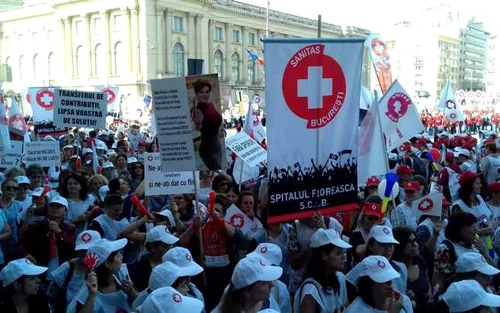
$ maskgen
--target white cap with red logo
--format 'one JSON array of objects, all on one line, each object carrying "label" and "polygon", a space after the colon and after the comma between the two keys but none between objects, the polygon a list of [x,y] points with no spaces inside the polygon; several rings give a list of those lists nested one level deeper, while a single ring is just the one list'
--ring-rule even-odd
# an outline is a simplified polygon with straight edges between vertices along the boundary
[{"label": "white cap with red logo", "polygon": [[144,302],[136,311],[143,313],[169,313],[173,312],[192,313],[201,313],[204,306],[200,300],[193,298],[181,295],[178,291],[171,287],[163,287],[154,291],[148,296]]},{"label": "white cap with red logo", "polygon": [[92,244],[101,239],[102,239],[100,233],[96,231],[91,230],[87,230],[83,232],[76,238],[76,242],[75,251],[83,250],[87,250]]},{"label": "white cap with red logo", "polygon": [[199,274],[203,271],[203,268],[194,261],[192,256],[189,250],[185,248],[181,247],[174,247],[168,251],[163,255],[162,260],[164,262],[168,261],[180,267],[185,270],[186,276],[195,276]]},{"label": "white cap with red logo", "polygon": [[383,256],[368,256],[355,266],[351,271],[347,273],[346,277],[352,284],[356,285],[361,277],[368,276],[374,281],[378,283],[385,283],[394,279],[400,277],[400,275],[390,264],[388,259]]}]

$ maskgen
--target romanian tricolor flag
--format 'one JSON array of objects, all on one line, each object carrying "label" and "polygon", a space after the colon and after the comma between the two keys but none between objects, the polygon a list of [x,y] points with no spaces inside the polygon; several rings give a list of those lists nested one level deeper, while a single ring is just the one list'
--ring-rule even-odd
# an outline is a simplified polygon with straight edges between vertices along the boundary
[{"label": "romanian tricolor flag", "polygon": [[262,66],[264,66],[264,60],[263,58],[258,56],[255,52],[252,51],[247,49],[247,52],[249,56],[252,60],[252,61],[257,63],[258,64]]}]

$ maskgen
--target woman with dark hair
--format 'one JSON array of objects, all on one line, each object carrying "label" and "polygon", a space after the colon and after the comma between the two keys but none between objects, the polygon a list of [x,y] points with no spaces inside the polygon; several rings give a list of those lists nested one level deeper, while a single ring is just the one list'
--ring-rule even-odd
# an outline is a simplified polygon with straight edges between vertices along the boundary
[{"label": "woman with dark hair", "polygon": [[344,313],[379,313],[383,312],[392,313],[409,313],[413,312],[411,303],[408,297],[402,293],[393,289],[393,282],[401,276],[393,267],[387,258],[380,256],[369,256],[364,259],[351,270],[346,277],[350,282],[356,286],[358,291],[356,299],[350,305]]},{"label": "woman with dark hair", "polygon": [[129,195],[130,189],[130,185],[128,181],[124,179],[120,178],[115,178],[109,181],[109,194],[115,194],[119,195],[123,198],[127,197]]},{"label": "woman with dark hair", "polygon": [[123,139],[124,140],[120,140],[117,142],[116,151],[116,152],[120,154],[124,154],[128,156],[130,153],[129,143],[127,140]]},{"label": "woman with dark hair", "polygon": [[45,173],[43,169],[40,165],[36,164],[31,164],[26,170],[26,175],[30,180],[30,186],[31,190],[33,190],[39,187],[42,187],[44,179]]},{"label": "woman with dark hair", "polygon": [[456,267],[455,263],[460,256],[468,252],[481,253],[490,265],[495,266],[495,262],[490,257],[481,240],[476,237],[476,228],[477,218],[472,214],[463,212],[459,212],[450,216],[449,221],[445,230],[445,239],[435,253],[433,285],[438,284],[442,286],[441,291],[445,290],[454,279],[456,272]]},{"label": "woman with dark hair", "polygon": [[340,311],[341,312],[348,306],[348,302],[345,276],[341,272],[345,266],[346,258],[345,250],[352,247],[342,240],[338,234],[332,229],[319,229],[312,235],[310,244],[311,250],[311,256],[304,275],[304,280],[297,291],[294,301],[294,313],[327,313]]},{"label": "woman with dark hair", "polygon": [[218,175],[214,177],[212,181],[212,190],[216,192],[217,193],[226,193],[231,182],[231,181],[226,178],[227,177],[222,175]]},{"label": "woman with dark hair", "polygon": [[88,187],[87,182],[81,175],[71,174],[64,179],[63,187],[60,192],[62,196],[68,200],[68,209],[65,220],[77,226],[76,233],[77,236],[83,231],[87,229],[87,224],[92,214],[91,210],[96,199],[88,191]]},{"label": "woman with dark hair", "polygon": [[117,170],[117,171],[126,170],[127,170],[127,156],[124,154],[119,154],[116,158],[114,164]]},{"label": "woman with dark hair", "polygon": [[401,243],[396,246],[393,257],[392,259],[405,265],[408,273],[407,288],[407,294],[412,301],[415,313],[424,313],[429,309],[428,302],[430,299],[430,286],[426,262],[419,254],[419,248],[415,234],[410,228],[404,227],[396,227],[393,231],[395,239]]},{"label": "woman with dark hair", "polygon": [[131,192],[134,192],[144,179],[145,172],[143,163],[139,162],[136,162],[129,164],[129,172],[131,175],[132,182],[131,180],[130,184]]},{"label": "woman with dark hair", "polygon": [[237,204],[240,192],[237,185],[235,184],[230,184],[226,192],[227,197],[228,197],[231,202],[232,203],[236,205]]},{"label": "woman with dark hair", "polygon": [[89,253],[95,253],[97,259],[95,271],[88,274],[85,285],[83,285],[73,300],[68,306],[67,313],[96,313],[119,312],[131,312],[131,306],[137,295],[137,293],[133,285],[129,280],[129,275],[126,265],[122,263],[122,255],[120,251],[124,248],[127,243],[127,239],[122,239],[114,241],[109,241],[105,239],[100,239],[87,249]]},{"label": "woman with dark hair", "polygon": [[30,260],[24,258],[11,261],[3,269],[0,273],[0,279],[2,282],[3,288],[0,293],[0,311],[8,313],[47,313],[51,312],[47,299],[43,293],[39,291],[39,286],[41,282],[39,275],[45,273],[48,269],[44,267],[34,265]]},{"label": "woman with dark hair", "polygon": [[221,132],[221,128],[223,119],[221,115],[215,106],[210,100],[210,94],[212,90],[212,86],[208,80],[198,79],[193,85],[196,96],[191,111],[191,117],[195,125],[195,129],[201,132],[201,141],[199,147],[199,154],[206,166],[210,170],[215,170],[222,169],[222,150],[219,137]]}]

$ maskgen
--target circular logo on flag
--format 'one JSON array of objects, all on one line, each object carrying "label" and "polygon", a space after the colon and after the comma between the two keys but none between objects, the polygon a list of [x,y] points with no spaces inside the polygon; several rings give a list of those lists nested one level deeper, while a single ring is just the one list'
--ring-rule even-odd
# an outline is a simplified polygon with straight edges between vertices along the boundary
[{"label": "circular logo on flag", "polygon": [[407,113],[409,107],[412,103],[410,98],[406,94],[397,92],[388,99],[386,116],[392,121],[396,123]]},{"label": "circular logo on flag", "polygon": [[446,114],[447,118],[449,122],[453,123],[458,121],[458,114],[457,110],[453,109],[451,110],[449,110]]},{"label": "circular logo on flag", "polygon": [[83,235],[82,233],[81,240],[85,243],[87,243],[91,241],[92,240],[92,236],[88,233],[84,233]]},{"label": "circular logo on flag", "polygon": [[191,253],[186,253],[186,260],[191,261],[192,259],[192,258],[190,254]]},{"label": "circular logo on flag", "polygon": [[417,209],[421,212],[426,213],[431,211],[434,205],[432,200],[428,198],[419,202]]},{"label": "circular logo on flag", "polygon": [[103,88],[101,92],[107,94],[107,104],[109,105],[113,104],[116,98],[116,94],[115,93],[112,89],[108,88]]},{"label": "circular logo on flag", "polygon": [[54,106],[54,93],[50,90],[46,88],[41,88],[36,94],[36,102],[39,106],[48,111],[52,110]]},{"label": "circular logo on flag", "polygon": [[229,223],[234,227],[238,228],[239,229],[243,228],[245,223],[244,218],[245,217],[241,214],[237,213],[230,217]]},{"label": "circular logo on flag", "polygon": [[371,43],[372,49],[377,56],[382,57],[386,56],[387,52],[387,47],[385,43],[377,38],[374,38]]},{"label": "circular logo on flag", "polygon": [[260,249],[261,253],[265,254],[267,251],[267,247],[265,246]]},{"label": "circular logo on flag", "polygon": [[458,93],[458,97],[460,98],[464,98],[466,95],[465,91],[464,90],[460,90],[456,93]]},{"label": "circular logo on flag", "polygon": [[388,228],[384,227],[383,230],[383,232],[387,235],[391,234],[390,233],[390,230]]},{"label": "circular logo on flag", "polygon": [[386,265],[382,260],[378,260],[377,264],[378,266],[379,267],[383,269],[387,266]]},{"label": "circular logo on flag", "polygon": [[262,101],[261,100],[260,96],[256,95],[254,97],[254,103],[258,104]]},{"label": "circular logo on flag", "polygon": [[174,293],[173,296],[173,301],[176,303],[181,303],[182,301],[182,299],[180,295],[176,293]]},{"label": "circular logo on flag", "polygon": [[482,98],[483,93],[480,91],[476,91],[475,95],[477,99],[478,97],[478,99]]},{"label": "circular logo on flag", "polygon": [[297,116],[307,121],[307,128],[321,128],[325,126],[333,120],[341,109],[344,103],[346,95],[346,79],[341,65],[332,57],[324,53],[325,46],[321,44],[315,44],[304,47],[295,53],[288,62],[284,71],[282,81],[282,91],[285,101],[292,112]]},{"label": "circular logo on flag", "polygon": [[148,156],[147,160],[151,162],[151,160],[152,162],[154,158],[152,157],[154,156]]},{"label": "circular logo on flag", "polygon": [[455,109],[456,105],[455,101],[451,100],[447,100],[446,103],[446,108],[451,109]]}]

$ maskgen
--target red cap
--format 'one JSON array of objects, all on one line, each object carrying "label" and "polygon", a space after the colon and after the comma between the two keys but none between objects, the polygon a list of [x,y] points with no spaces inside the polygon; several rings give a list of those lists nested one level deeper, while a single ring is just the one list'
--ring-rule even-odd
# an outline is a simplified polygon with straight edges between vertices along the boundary
[{"label": "red cap", "polygon": [[378,217],[379,219],[382,218],[381,205],[382,204],[378,204],[370,202],[365,202],[362,207],[362,211],[365,215]]},{"label": "red cap", "polygon": [[468,170],[461,175],[459,176],[458,181],[461,186],[465,185],[466,183],[479,177],[481,177],[481,174],[473,173],[472,171]]},{"label": "red cap", "polygon": [[413,174],[413,170],[407,165],[400,165],[402,166],[398,167],[396,174],[399,176],[407,174],[408,175],[409,175]]},{"label": "red cap", "polygon": [[427,144],[427,140],[424,138],[419,138],[416,142],[416,147],[426,146]]},{"label": "red cap", "polygon": [[420,186],[420,183],[417,181],[411,181],[409,182],[404,184],[404,190],[407,191],[411,191],[415,192],[419,190]]},{"label": "red cap", "polygon": [[493,182],[488,185],[488,190],[491,192],[500,192],[500,182]]},{"label": "red cap", "polygon": [[366,182],[366,187],[378,187],[379,183],[380,185],[380,181],[376,176],[372,176],[368,178]]},{"label": "red cap", "polygon": [[493,139],[489,139],[485,141],[484,144],[485,145],[495,144],[496,146],[496,141]]},{"label": "red cap", "polygon": [[454,160],[455,157],[453,152],[447,152],[445,156],[445,159],[448,160]]}]

